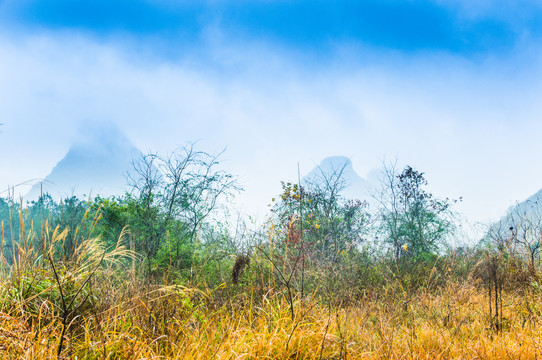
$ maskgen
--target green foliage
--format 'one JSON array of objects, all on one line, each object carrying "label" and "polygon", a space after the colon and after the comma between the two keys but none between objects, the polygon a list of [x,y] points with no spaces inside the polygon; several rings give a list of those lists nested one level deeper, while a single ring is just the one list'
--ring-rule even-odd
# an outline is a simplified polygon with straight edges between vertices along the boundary
[{"label": "green foliage", "polygon": [[132,195],[127,196],[132,212],[130,227],[137,249],[142,251],[145,256],[149,272],[167,264],[181,270],[186,270],[193,261],[192,253],[196,250],[197,235],[212,221],[209,216],[219,208],[220,202],[241,190],[234,176],[219,168],[219,155],[213,155],[200,151],[195,151],[193,143],[164,157],[153,154],[146,155],[134,164],[134,170],[130,182],[134,190]]},{"label": "green foliage", "polygon": [[[281,335],[285,348],[295,349],[298,333],[317,323],[317,344],[309,353],[320,359],[325,348],[337,339],[342,359],[351,349],[351,335],[360,331],[360,322],[373,328],[363,344],[382,338],[381,350],[396,336],[402,336],[406,344],[413,343],[414,329],[419,338],[430,326],[415,327],[422,313],[431,326],[438,324],[452,335],[472,330],[471,316],[477,316],[476,330],[508,332],[514,322],[521,329],[540,320],[540,218],[521,217],[516,225],[477,247],[453,249],[445,245],[454,228],[453,200],[440,200],[427,191],[425,175],[408,166],[400,174],[387,167],[379,199],[382,208],[371,214],[366,203],[345,198],[341,170],[300,184],[282,182],[282,193],[273,200],[272,215],[265,227],[248,229],[239,218],[234,232],[219,204],[239,190],[232,176],[218,169],[216,157],[187,148],[164,158],[148,154],[139,165],[133,192],[117,197],[84,200],[73,197],[56,202],[47,194],[27,205],[0,197],[0,219],[3,223],[1,264],[0,310],[4,327],[6,321],[36,332],[32,337],[13,332],[7,341],[20,343],[22,358],[29,338],[58,357],[82,356],[110,357],[137,357],[123,348],[130,339],[145,336],[154,348],[140,357],[161,356],[163,349],[185,349],[183,336],[212,340],[222,345],[231,334],[231,324],[245,322],[246,328],[240,338],[253,339],[254,328],[267,329],[262,341]],[[515,321],[506,300],[507,290],[519,296],[513,308],[521,310]],[[344,333],[345,309],[354,309],[351,334]],[[429,300],[434,296],[445,302],[437,310]],[[116,334],[124,334],[118,342],[106,343]],[[224,334],[215,332],[217,321],[224,326]],[[334,338],[328,330],[335,326],[338,335]],[[217,355],[215,343],[208,357]],[[315,308],[325,316],[310,315]],[[435,332],[426,332],[426,339],[432,339]],[[292,350],[277,358],[292,357]],[[288,331],[275,331],[288,323]],[[392,330],[383,336],[385,327]],[[369,354],[365,349],[357,354]]]},{"label": "green foliage", "polygon": [[276,227],[284,234],[285,244],[292,248],[296,249],[303,245],[309,255],[334,261],[339,260],[339,254],[362,244],[368,231],[369,215],[367,211],[367,204],[358,200],[348,200],[342,197],[338,191],[315,182],[309,184],[305,187],[290,183],[282,182],[283,191],[278,200],[273,199],[274,204],[272,211],[276,218]]},{"label": "green foliage", "polygon": [[381,206],[379,229],[385,240],[391,247],[394,259],[409,258],[414,261],[423,261],[431,254],[436,254],[445,243],[446,238],[452,234],[454,229],[454,221],[451,206],[455,201],[436,199],[432,194],[427,192],[424,188],[427,184],[424,174],[415,170],[408,165],[400,174],[396,174],[394,166],[384,169],[384,180],[382,184],[383,188],[379,199]]},{"label": "green foliage", "polygon": [[[445,246],[454,229],[453,201],[438,199],[426,190],[427,184],[424,174],[408,166],[399,173],[392,168],[386,169],[379,200],[382,208],[371,212],[366,202],[344,198],[345,183],[340,170],[332,174],[325,174],[300,184],[282,182],[282,191],[272,202],[272,214],[265,228],[238,230],[244,227],[239,219],[235,234],[219,204],[239,190],[233,176],[219,169],[217,158],[189,147],[163,158],[152,154],[144,157],[136,167],[140,176],[133,178],[134,191],[123,196],[83,200],[73,196],[56,203],[48,193],[27,205],[0,198],[0,219],[4,223],[2,267],[10,271],[21,268],[21,259],[30,258],[28,251],[37,256],[45,271],[30,274],[20,271],[4,299],[14,302],[40,298],[56,304],[60,300],[58,292],[50,291],[56,280],[49,275],[48,255],[52,258],[68,293],[74,294],[85,279],[70,273],[76,266],[84,241],[95,237],[105,253],[115,250],[121,235],[125,240],[124,246],[140,256],[122,259],[122,265],[131,268],[139,279],[177,284],[194,284],[216,289],[228,287],[227,296],[245,296],[248,290],[262,297],[274,288],[283,292],[292,310],[295,306],[295,298],[319,293],[325,302],[354,302],[381,289],[399,289],[405,293],[419,289],[436,290],[450,282],[471,277],[487,280],[477,264],[488,253],[495,251],[501,261],[499,279],[510,284],[513,277],[520,287],[527,284],[535,290],[540,282],[538,275],[538,247],[529,253],[524,248],[539,241],[534,230],[521,238],[522,233],[513,233],[509,242],[506,237],[471,254],[470,249],[453,251]],[[85,285],[81,295],[90,296],[90,288]],[[60,237],[50,229],[65,230]],[[525,265],[525,253],[529,256],[529,267]],[[508,246],[516,240],[516,248]],[[528,229],[537,229],[532,222]],[[51,238],[58,240],[51,246]]]}]

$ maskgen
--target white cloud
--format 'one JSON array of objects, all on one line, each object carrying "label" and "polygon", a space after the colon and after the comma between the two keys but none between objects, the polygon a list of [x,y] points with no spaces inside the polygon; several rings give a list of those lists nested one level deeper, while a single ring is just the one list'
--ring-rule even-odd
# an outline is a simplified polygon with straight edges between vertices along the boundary
[{"label": "white cloud", "polygon": [[526,51],[510,59],[486,59],[478,63],[437,55],[410,57],[366,51],[361,60],[337,58],[325,66],[307,63],[293,55],[263,44],[224,49],[219,45],[195,51],[176,61],[149,61],[136,57],[137,51],[126,52],[113,44],[101,44],[83,37],[50,35],[19,40],[0,39],[0,117],[5,124],[0,135],[0,188],[32,178],[45,176],[67,150],[80,125],[88,121],[109,120],[116,122],[141,150],[168,151],[188,141],[199,140],[201,149],[213,152],[228,146],[225,166],[241,176],[247,190],[243,197],[247,209],[264,208],[272,195],[280,191],[280,180],[296,180],[298,161],[302,172],[307,172],[325,156],[344,155],[353,157],[354,167],[363,175],[379,165],[382,157],[396,157],[426,172],[436,195],[466,198],[461,208],[475,221],[498,217],[512,201],[524,199],[542,187],[542,169],[537,166],[537,154],[542,154],[542,142],[538,141],[540,130],[540,69],[537,50]]}]

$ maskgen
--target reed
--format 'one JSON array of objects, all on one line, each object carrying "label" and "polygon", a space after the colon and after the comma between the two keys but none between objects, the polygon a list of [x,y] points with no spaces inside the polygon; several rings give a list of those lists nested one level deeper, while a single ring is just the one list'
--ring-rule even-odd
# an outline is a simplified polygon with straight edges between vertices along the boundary
[{"label": "reed", "polygon": [[[285,280],[287,286],[279,287],[266,272],[260,272],[261,282],[242,284],[225,283],[212,289],[204,284],[186,286],[176,283],[151,281],[133,274],[133,264],[140,260],[125,242],[127,230],[123,230],[115,247],[107,248],[100,238],[93,235],[92,227],[99,219],[99,214],[86,214],[82,224],[90,224],[90,228],[66,229],[44,227],[40,248],[33,247],[37,234],[27,225],[24,211],[19,211],[19,230],[14,239],[11,259],[3,258],[0,297],[0,353],[3,358],[144,359],[483,359],[534,359],[542,357],[542,292],[534,288],[527,293],[499,286],[499,327],[495,327],[492,304],[486,283],[473,272],[463,280],[450,280],[438,289],[429,286],[438,274],[435,266],[429,273],[426,287],[414,289],[403,286],[400,279],[390,279],[387,285],[347,301],[323,296],[319,289],[303,296]],[[63,247],[69,231],[77,232],[77,245],[68,258]],[[272,255],[267,254],[272,274],[278,271]],[[248,258],[243,258],[243,267],[248,266]],[[240,264],[237,275],[239,281],[242,271]]]}]

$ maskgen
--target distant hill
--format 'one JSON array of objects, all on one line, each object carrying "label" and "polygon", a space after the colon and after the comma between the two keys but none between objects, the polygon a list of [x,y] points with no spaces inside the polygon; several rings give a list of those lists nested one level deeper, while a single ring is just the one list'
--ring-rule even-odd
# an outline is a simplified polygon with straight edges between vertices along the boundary
[{"label": "distant hill", "polygon": [[523,202],[519,202],[507,210],[505,215],[499,220],[491,225],[486,236],[493,238],[508,238],[512,235],[512,231],[517,235],[519,231],[521,236],[525,236],[525,232],[536,232],[537,236],[542,228],[542,189]]},{"label": "distant hill", "polygon": [[39,198],[41,191],[41,184],[43,184],[43,191],[49,193],[54,197],[63,197],[75,195],[80,196],[96,195],[107,196],[123,194],[127,188],[125,175],[132,167],[132,161],[141,156],[141,152],[133,146],[129,140],[115,125],[102,125],[93,127],[89,126],[81,137],[74,142],[65,156],[56,165],[42,183],[35,184],[24,198],[28,200],[35,200]]},{"label": "distant hill", "polygon": [[369,182],[363,178],[355,171],[349,158],[344,156],[334,156],[323,159],[321,163],[309,172],[303,179],[302,183],[306,183],[316,181],[320,181],[324,177],[328,177],[328,178],[334,174],[339,175],[339,173],[344,182],[345,187],[341,194],[345,198],[351,199],[370,200],[369,191]]},{"label": "distant hill", "polygon": [[509,213],[513,212],[520,213],[527,213],[531,212],[535,209],[539,209],[538,210],[542,208],[542,189],[536,193],[523,202],[517,204],[508,210]]}]

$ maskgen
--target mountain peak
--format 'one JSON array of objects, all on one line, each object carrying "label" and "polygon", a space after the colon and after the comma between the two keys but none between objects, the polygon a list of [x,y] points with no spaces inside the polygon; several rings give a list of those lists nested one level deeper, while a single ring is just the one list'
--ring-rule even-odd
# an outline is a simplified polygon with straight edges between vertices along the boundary
[{"label": "mountain peak", "polygon": [[[125,173],[131,169],[132,161],[140,156],[141,152],[133,146],[129,140],[114,124],[88,124],[82,129],[67,153],[52,170],[43,183],[43,191],[61,197],[76,195],[80,196],[89,194],[107,196],[124,194],[126,186]],[[40,183],[34,185],[25,198],[31,200],[38,198],[41,191]]]},{"label": "mountain peak", "polygon": [[319,167],[325,169],[341,170],[343,167],[344,169],[348,168],[353,170],[352,165],[351,159],[345,156],[332,156],[323,159]]},{"label": "mountain peak", "polygon": [[121,131],[117,126],[111,123],[94,123],[85,125],[79,129],[79,133],[74,140],[70,149],[70,151],[88,151],[93,154],[97,152],[103,153],[107,153],[111,150],[118,151],[124,151],[133,148],[133,146],[130,141]]},{"label": "mountain peak", "polygon": [[303,182],[317,181],[323,177],[331,176],[340,174],[341,178],[345,181],[346,187],[343,191],[343,196],[348,198],[367,199],[368,197],[368,186],[367,181],[357,174],[353,167],[351,159],[345,156],[332,156],[323,159],[320,164],[312,170],[303,178]]}]

